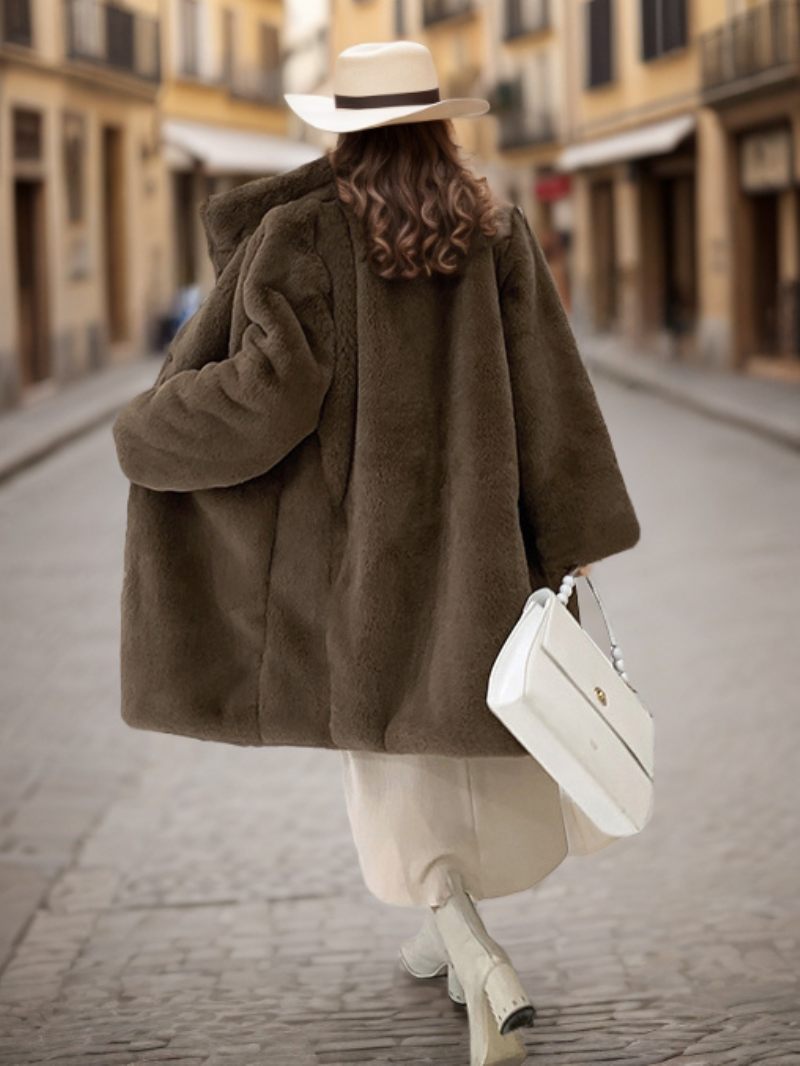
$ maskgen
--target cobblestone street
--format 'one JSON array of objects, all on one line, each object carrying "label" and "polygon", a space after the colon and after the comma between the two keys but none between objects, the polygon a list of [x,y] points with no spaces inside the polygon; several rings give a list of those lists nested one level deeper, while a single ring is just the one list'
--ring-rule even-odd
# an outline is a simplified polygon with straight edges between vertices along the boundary
[{"label": "cobblestone street", "polygon": [[[131,730],[118,717],[118,617],[127,483],[118,469],[107,422],[0,486],[1,694],[0,736],[0,1066],[169,1063],[185,1066],[423,1063],[463,1066],[468,1062],[468,1019],[448,999],[443,981],[416,982],[399,967],[397,948],[418,926],[423,911],[383,905],[364,888],[348,829],[337,752],[294,748],[244,749]],[[639,546],[599,564],[593,572],[622,645],[629,674],[656,717],[656,813],[645,833],[587,858],[571,857],[536,889],[479,905],[487,924],[517,965],[538,1012],[536,1028],[523,1031],[532,1063],[715,1066],[745,1063],[800,1064],[800,819],[797,812],[800,741],[798,654],[800,455],[637,390],[598,380],[598,391],[643,528]],[[602,640],[593,604],[581,588],[586,624]]]}]

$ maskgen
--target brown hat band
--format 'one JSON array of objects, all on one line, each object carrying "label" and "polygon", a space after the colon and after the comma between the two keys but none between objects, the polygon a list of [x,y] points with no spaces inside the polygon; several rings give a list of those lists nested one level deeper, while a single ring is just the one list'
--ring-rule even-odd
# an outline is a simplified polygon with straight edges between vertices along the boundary
[{"label": "brown hat band", "polygon": [[432,89],[397,93],[389,93],[361,96],[334,94],[335,107],[340,108],[366,108],[399,106],[411,104],[422,104],[440,102],[440,89],[436,87]]}]

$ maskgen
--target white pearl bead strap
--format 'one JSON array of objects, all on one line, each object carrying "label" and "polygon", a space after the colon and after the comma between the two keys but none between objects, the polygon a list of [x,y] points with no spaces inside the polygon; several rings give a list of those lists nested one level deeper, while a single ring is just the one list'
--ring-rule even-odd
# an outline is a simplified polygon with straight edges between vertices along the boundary
[{"label": "white pearl bead strap", "polygon": [[563,576],[556,598],[566,606],[576,584],[576,576],[583,577],[590,589],[596,601],[610,641],[612,663],[619,676],[633,689],[632,685],[624,668],[624,662],[622,651],[613,634],[609,619],[598,593],[590,577],[586,574],[576,574],[580,567],[575,567]]}]

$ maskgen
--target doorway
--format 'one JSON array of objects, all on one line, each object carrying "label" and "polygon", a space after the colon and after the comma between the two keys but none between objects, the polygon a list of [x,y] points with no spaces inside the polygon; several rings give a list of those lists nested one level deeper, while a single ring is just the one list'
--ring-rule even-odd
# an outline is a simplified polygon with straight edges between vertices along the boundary
[{"label": "doorway", "polygon": [[18,304],[20,378],[23,389],[47,379],[52,375],[48,335],[46,254],[45,241],[46,228],[44,214],[45,199],[43,182],[39,180],[16,180],[14,184],[14,212],[16,231],[16,260]]},{"label": "doorway", "polygon": [[751,197],[751,223],[753,322],[753,339],[756,355],[777,355],[780,349],[779,314],[779,219],[777,194],[765,193]]},{"label": "doorway", "polygon": [[126,243],[124,141],[122,132],[119,128],[106,126],[102,132],[103,237],[105,271],[105,297],[108,338],[112,342],[125,340],[128,334],[127,291],[127,252]]},{"label": "doorway", "polygon": [[196,216],[195,176],[193,172],[178,172],[173,173],[173,193],[175,236],[175,263],[176,281],[178,289],[195,284],[197,280]]},{"label": "doorway", "polygon": [[692,175],[681,175],[662,181],[662,214],[664,261],[663,324],[669,332],[679,337],[685,336],[694,332],[697,311],[696,234],[695,207],[695,181]]},{"label": "doorway", "polygon": [[613,329],[617,316],[617,291],[614,192],[613,183],[609,180],[592,182],[590,194],[592,237],[592,261],[594,320],[594,327],[600,331]]}]

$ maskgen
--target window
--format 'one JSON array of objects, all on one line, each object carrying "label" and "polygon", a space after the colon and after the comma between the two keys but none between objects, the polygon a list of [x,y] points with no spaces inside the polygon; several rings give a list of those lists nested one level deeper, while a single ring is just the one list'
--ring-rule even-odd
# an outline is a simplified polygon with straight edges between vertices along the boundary
[{"label": "window", "polygon": [[586,83],[589,88],[606,84],[613,79],[612,34],[613,30],[612,9],[612,0],[587,0],[585,11],[587,35],[587,60]]},{"label": "window", "polygon": [[77,58],[87,58],[99,60],[103,58],[105,46],[105,36],[102,18],[102,10],[95,0],[74,0],[66,9],[68,25],[69,54]]},{"label": "window", "polygon": [[270,23],[262,22],[260,28],[260,40],[261,68],[264,73],[271,73],[280,67],[280,49],[278,28]]},{"label": "window", "polygon": [[5,42],[32,47],[32,17],[30,0],[0,0],[0,27],[2,31],[2,40]]},{"label": "window", "polygon": [[260,23],[260,81],[261,89],[260,96],[265,102],[274,104],[278,102],[282,86],[281,69],[280,40],[278,27],[271,23],[264,22]]},{"label": "window", "polygon": [[193,77],[199,76],[199,9],[197,0],[179,0],[179,43],[180,51],[179,58],[180,74]]},{"label": "window", "polygon": [[63,117],[63,155],[64,163],[68,222],[74,224],[80,223],[84,220],[85,152],[85,117],[79,114],[66,112]]},{"label": "window", "polygon": [[235,14],[233,10],[227,8],[222,10],[221,57],[221,72],[223,81],[227,84],[231,83],[234,71],[234,36]]},{"label": "window", "polygon": [[648,61],[672,51],[686,46],[688,42],[686,0],[641,0],[641,38],[642,60]]},{"label": "window", "polygon": [[134,71],[134,47],[135,25],[133,12],[113,5],[107,5],[106,10],[106,38],[107,58],[110,65],[117,68],[130,71]]},{"label": "window", "polygon": [[40,161],[42,157],[42,116],[40,112],[24,108],[16,108],[13,112],[13,151],[15,159],[21,161]]},{"label": "window", "polygon": [[505,36],[509,38],[528,33],[537,32],[549,27],[549,0],[506,0],[505,7]]}]

